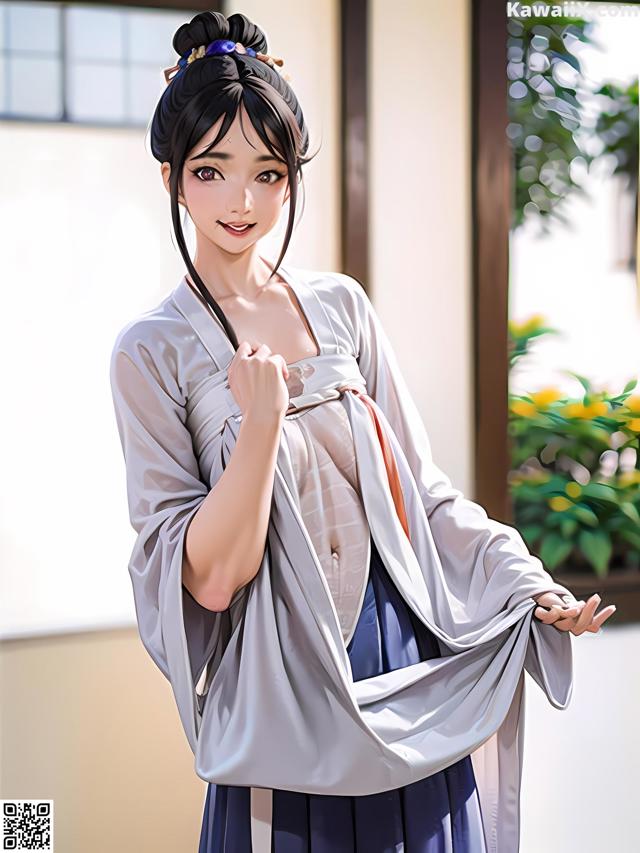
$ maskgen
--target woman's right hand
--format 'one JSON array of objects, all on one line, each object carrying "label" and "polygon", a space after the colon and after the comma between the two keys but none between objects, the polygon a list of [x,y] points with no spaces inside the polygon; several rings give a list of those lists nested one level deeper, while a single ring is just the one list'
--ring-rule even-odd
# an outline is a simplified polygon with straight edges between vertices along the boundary
[{"label": "woman's right hand", "polygon": [[282,418],[286,412],[290,401],[288,388],[286,384],[289,374],[284,358],[278,354],[273,354],[268,346],[254,341],[244,340],[240,344],[228,369],[228,382],[234,398],[238,404],[244,417],[249,417],[262,420],[269,420]]}]

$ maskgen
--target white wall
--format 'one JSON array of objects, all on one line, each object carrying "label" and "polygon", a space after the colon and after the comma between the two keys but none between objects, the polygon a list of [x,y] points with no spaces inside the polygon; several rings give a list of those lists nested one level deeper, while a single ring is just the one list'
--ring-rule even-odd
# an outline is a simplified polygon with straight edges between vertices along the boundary
[{"label": "white wall", "polygon": [[371,270],[373,298],[395,346],[430,435],[435,461],[449,474],[455,486],[471,496],[473,427],[472,418],[470,188],[470,11],[467,2],[438,3],[433,0],[404,0],[392,4],[371,0],[370,125]]},{"label": "white wall", "polygon": [[[2,124],[0,159],[5,165],[0,196],[0,226],[5,237],[0,263],[6,321],[0,341],[8,408],[0,429],[6,453],[2,499],[2,594],[0,598],[0,637],[133,625],[134,611],[127,565],[133,541],[127,515],[123,464],[109,389],[108,360],[117,330],[140,312],[154,305],[175,286],[184,272],[184,262],[173,244],[168,196],[160,179],[160,166],[145,148],[144,131],[14,122]],[[305,113],[311,136],[310,151],[322,142],[321,152],[305,171],[306,208],[288,254],[289,262],[316,268],[337,268],[339,255],[338,74],[335,3],[323,0],[301,14],[295,3],[243,3],[240,10],[265,27],[273,55],[282,56]],[[266,253],[276,260],[285,229],[287,206],[280,225],[264,243]]]}]

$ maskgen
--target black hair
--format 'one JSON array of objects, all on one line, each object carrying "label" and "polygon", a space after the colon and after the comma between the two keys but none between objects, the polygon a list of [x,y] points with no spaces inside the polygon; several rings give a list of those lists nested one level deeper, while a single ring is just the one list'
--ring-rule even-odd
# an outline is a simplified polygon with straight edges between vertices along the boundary
[{"label": "black hair", "polygon": [[[196,271],[188,252],[179,216],[178,192],[182,193],[182,173],[187,154],[219,119],[224,116],[219,132],[207,150],[214,148],[227,132],[242,104],[259,136],[271,154],[287,166],[290,208],[287,229],[280,255],[271,275],[275,274],[287,250],[293,229],[297,198],[297,183],[302,167],[316,155],[306,157],[309,138],[301,108],[293,91],[283,76],[266,62],[251,55],[235,52],[228,54],[204,56],[186,65],[170,79],[157,104],[150,126],[150,147],[154,158],[160,162],[169,161],[171,168],[170,180],[171,218],[178,246],[192,279],[223,325],[234,348],[240,345],[232,326]],[[267,54],[267,40],[263,31],[242,14],[236,13],[227,18],[221,12],[201,12],[178,28],[173,37],[173,48],[181,56],[193,49],[219,39],[229,39],[263,54]]]}]

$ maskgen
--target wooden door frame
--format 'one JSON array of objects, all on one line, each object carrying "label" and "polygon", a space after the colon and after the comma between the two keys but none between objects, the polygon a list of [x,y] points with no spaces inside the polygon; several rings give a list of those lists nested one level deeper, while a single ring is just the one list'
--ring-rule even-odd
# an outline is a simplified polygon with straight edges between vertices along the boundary
[{"label": "wooden door frame", "polygon": [[474,422],[475,498],[486,510],[490,517],[509,523],[512,517],[507,478],[510,468],[508,440],[508,280],[509,270],[508,251],[511,208],[511,154],[505,130],[508,123],[506,62],[507,18],[504,5],[491,0],[476,0],[472,5],[471,73],[472,85],[471,192],[472,214],[472,282]]}]

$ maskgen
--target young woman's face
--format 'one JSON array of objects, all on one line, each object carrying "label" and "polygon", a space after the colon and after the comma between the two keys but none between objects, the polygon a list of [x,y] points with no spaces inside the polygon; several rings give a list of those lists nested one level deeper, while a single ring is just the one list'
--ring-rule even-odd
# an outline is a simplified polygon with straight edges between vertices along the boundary
[{"label": "young woman's face", "polygon": [[[214,140],[223,118],[213,125],[188,155],[183,170],[183,193],[178,198],[187,208],[197,230],[201,235],[231,253],[241,253],[270,231],[278,222],[283,205],[289,196],[286,165],[272,156],[253,127],[242,104],[226,135],[210,153],[203,157],[198,155]],[[163,164],[163,175],[167,188],[169,171],[164,169],[170,164]],[[238,226],[236,232],[231,228],[234,224]]]}]

